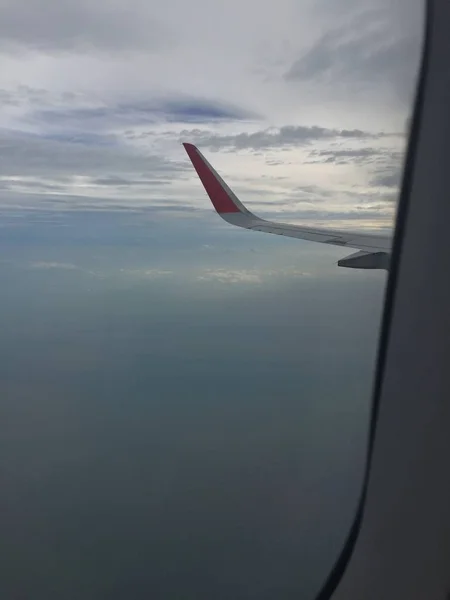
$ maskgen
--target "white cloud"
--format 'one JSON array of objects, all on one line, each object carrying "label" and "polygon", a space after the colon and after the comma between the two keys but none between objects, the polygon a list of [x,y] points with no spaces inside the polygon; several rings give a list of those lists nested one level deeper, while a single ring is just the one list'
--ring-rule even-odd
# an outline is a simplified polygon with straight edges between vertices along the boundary
[{"label": "white cloud", "polygon": [[166,278],[171,276],[175,273],[171,270],[160,269],[154,268],[142,268],[138,269],[132,268],[120,268],[119,273],[142,279],[153,279]]},{"label": "white cloud", "polygon": [[218,269],[207,269],[197,276],[197,281],[215,281],[226,284],[229,283],[262,283],[262,277],[260,273],[254,271],[242,270]]},{"label": "white cloud", "polygon": [[32,268],[41,269],[54,269],[77,270],[81,268],[72,263],[64,263],[52,261],[38,261],[36,262],[32,262],[28,265]]},{"label": "white cloud", "polygon": [[138,267],[133,266],[98,270],[90,270],[73,263],[53,261],[34,261],[26,264],[28,268],[40,270],[48,270],[80,272],[102,279],[116,279],[118,275],[124,277],[143,281],[181,279],[195,280],[201,282],[216,282],[220,284],[261,284],[277,278],[289,278],[310,277],[310,273],[293,266],[282,266],[278,268],[265,268],[235,269],[216,267],[204,268],[198,271],[187,269],[165,269],[154,267]]},{"label": "white cloud", "polygon": [[28,267],[32,269],[55,270],[59,270],[76,271],[81,272],[97,277],[101,277],[102,275],[96,272],[84,268],[75,264],[55,261],[37,261],[28,263]]},{"label": "white cloud", "polygon": [[310,274],[294,267],[283,267],[279,269],[239,269],[237,270],[221,268],[217,268],[205,269],[195,278],[199,281],[214,281],[223,284],[259,284],[271,278],[278,277],[308,277]]}]

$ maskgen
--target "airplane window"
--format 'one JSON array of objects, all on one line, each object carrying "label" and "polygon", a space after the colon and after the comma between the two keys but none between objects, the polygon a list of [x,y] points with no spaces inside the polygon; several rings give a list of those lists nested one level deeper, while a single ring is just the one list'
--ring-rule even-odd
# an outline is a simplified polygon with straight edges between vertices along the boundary
[{"label": "airplane window", "polygon": [[364,469],[372,383],[397,198],[422,44],[423,0],[302,0],[205,2],[119,0],[94,3],[83,0],[5,0],[0,7],[0,122],[0,274],[2,279],[0,364],[1,558],[0,598],[25,600],[268,599],[314,598],[337,558],[356,512]]}]

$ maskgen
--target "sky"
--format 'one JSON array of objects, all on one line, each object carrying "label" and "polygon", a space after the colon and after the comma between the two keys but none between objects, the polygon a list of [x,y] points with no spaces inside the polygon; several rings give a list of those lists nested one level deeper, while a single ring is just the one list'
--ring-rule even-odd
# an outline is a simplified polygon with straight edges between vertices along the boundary
[{"label": "sky", "polygon": [[386,273],[337,268],[336,264],[349,250],[233,228],[216,216],[181,144],[193,141],[245,204],[260,216],[287,222],[387,233],[392,230],[421,48],[423,9],[421,0],[284,0],[264,4],[251,0],[221,2],[130,0],[2,0],[0,9],[0,276],[4,284],[0,302],[0,440],[1,514],[0,558],[6,573],[0,582],[0,595],[8,600],[186,598],[249,599],[314,597],[337,555],[353,516],[361,483],[371,391]]},{"label": "sky", "polygon": [[213,162],[256,211],[296,221],[335,222],[354,227],[387,227],[391,226],[420,51],[423,6],[421,0],[345,0],[337,5],[333,0],[284,0],[262,7],[256,0],[222,2],[217,5],[201,0],[187,4],[178,0],[157,3],[140,0],[106,0],[100,3],[66,0],[5,0],[1,3],[0,146],[0,207],[35,210],[150,210],[162,215],[172,211],[180,215],[208,209],[180,142],[195,142]]}]

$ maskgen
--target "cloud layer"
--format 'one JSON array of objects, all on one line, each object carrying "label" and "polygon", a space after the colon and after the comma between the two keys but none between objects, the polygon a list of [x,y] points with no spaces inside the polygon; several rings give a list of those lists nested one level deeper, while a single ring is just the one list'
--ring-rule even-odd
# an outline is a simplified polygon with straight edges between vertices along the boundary
[{"label": "cloud layer", "polygon": [[163,4],[141,0],[110,0],[100,4],[67,0],[8,1],[0,6],[0,52],[4,66],[0,78],[0,208],[15,210],[135,210],[187,217],[211,209],[179,142],[194,141],[207,153],[214,151],[213,163],[230,184],[255,210],[291,220],[314,219],[321,222],[334,219],[353,221],[355,215],[366,212],[361,222],[385,224],[391,213],[398,186],[405,143],[405,123],[409,115],[421,44],[421,2],[401,0],[394,5],[386,0],[342,1],[338,12],[332,0],[295,2],[287,0],[263,7],[254,0],[243,3],[233,0],[214,9],[206,0],[196,0],[188,6],[180,0],[168,0]]},{"label": "cloud layer", "polygon": [[4,52],[16,53],[27,52],[60,53],[80,52],[85,53],[99,52],[118,53],[145,48],[149,50],[154,50],[165,45],[171,31],[151,15],[153,11],[145,9],[145,4],[137,1],[92,3],[88,0],[39,0],[4,0],[0,6],[0,46]]}]

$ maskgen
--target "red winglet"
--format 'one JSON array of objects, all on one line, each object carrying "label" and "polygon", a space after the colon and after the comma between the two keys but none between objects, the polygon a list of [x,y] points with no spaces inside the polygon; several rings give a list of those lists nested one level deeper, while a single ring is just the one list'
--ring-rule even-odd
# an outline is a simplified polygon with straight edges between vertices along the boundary
[{"label": "red winglet", "polygon": [[194,145],[189,143],[182,143],[216,211],[221,214],[228,213],[234,213],[241,212],[239,208],[234,202],[222,185],[212,168]]}]

